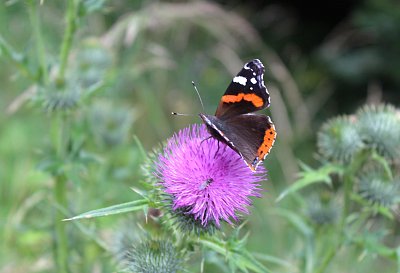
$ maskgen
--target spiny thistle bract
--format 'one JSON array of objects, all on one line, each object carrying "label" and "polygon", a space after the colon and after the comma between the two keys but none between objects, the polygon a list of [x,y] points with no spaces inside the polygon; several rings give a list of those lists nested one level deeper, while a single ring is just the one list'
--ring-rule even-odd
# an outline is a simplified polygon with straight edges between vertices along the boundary
[{"label": "spiny thistle bract", "polygon": [[325,225],[334,224],[337,220],[339,216],[340,212],[339,205],[333,200],[328,201],[330,202],[324,203],[322,202],[319,197],[315,196],[311,196],[308,200],[307,208],[306,209],[306,213],[312,222],[318,225]]},{"label": "spiny thistle bract", "polygon": [[41,90],[38,95],[38,99],[42,102],[44,109],[48,112],[61,111],[65,111],[76,107],[81,99],[81,94],[79,88],[75,87],[67,88],[67,86],[64,90],[60,90],[51,88],[45,90]]},{"label": "spiny thistle bract", "polygon": [[387,159],[393,161],[398,161],[400,157],[400,116],[394,107],[390,105],[367,105],[360,109],[356,114],[358,121],[357,125],[361,136],[367,145],[376,149],[378,153]]},{"label": "spiny thistle bract", "polygon": [[248,207],[251,203],[250,196],[260,197],[260,182],[265,180],[266,174],[265,170],[261,165],[256,172],[252,172],[235,151],[214,139],[210,138],[204,125],[195,125],[182,130],[169,139],[163,151],[158,157],[156,174],[165,193],[170,196],[172,200],[171,209],[177,212],[181,211],[184,215],[193,217],[194,220],[198,221],[205,227],[212,223],[219,227],[222,220],[232,224],[232,220],[237,221],[237,212],[249,213]]},{"label": "spiny thistle bract", "polygon": [[173,197],[164,193],[163,196],[164,210],[166,213],[163,218],[163,220],[167,225],[171,226],[173,230],[177,230],[185,234],[191,234],[199,236],[203,234],[213,235],[220,227],[216,226],[214,221],[209,221],[206,226],[203,225],[200,219],[195,219],[190,212],[190,207],[182,207],[177,209],[173,209]]},{"label": "spiny thistle bract", "polygon": [[147,155],[143,163],[140,168],[143,176],[145,178],[145,182],[150,186],[156,188],[160,186],[159,181],[160,183],[159,179],[156,174],[157,170],[157,166],[155,163],[158,159],[159,154],[162,152],[162,149],[165,144],[165,143],[158,146],[157,146],[151,151],[147,153]]},{"label": "spiny thistle bract", "polygon": [[363,148],[363,143],[362,139],[357,130],[353,120],[349,117],[337,117],[339,118],[334,118],[325,123],[322,128],[318,134],[318,147],[320,154],[324,156],[326,159],[336,161],[343,163],[349,162],[355,154]]},{"label": "spiny thistle bract", "polygon": [[170,241],[159,239],[148,239],[137,244],[133,244],[124,259],[124,266],[125,264],[124,272],[141,273],[151,273],[155,272],[164,273],[172,273],[177,272],[182,269],[183,256]]},{"label": "spiny thistle bract", "polygon": [[386,179],[380,174],[376,172],[367,172],[369,173],[364,173],[358,176],[358,192],[360,196],[366,200],[371,203],[390,208],[393,205],[400,202],[400,186],[399,181],[390,181]]}]

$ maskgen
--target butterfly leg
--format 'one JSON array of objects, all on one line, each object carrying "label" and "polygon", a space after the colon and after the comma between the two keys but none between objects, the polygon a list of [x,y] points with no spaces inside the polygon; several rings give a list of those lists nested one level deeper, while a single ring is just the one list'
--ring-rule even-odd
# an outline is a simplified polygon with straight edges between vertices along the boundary
[{"label": "butterfly leg", "polygon": [[200,145],[205,141],[213,137],[211,136],[210,136],[206,138],[201,141]]},{"label": "butterfly leg", "polygon": [[220,142],[221,141],[217,140],[217,150],[215,154],[214,155],[214,160],[219,152],[220,146]]}]

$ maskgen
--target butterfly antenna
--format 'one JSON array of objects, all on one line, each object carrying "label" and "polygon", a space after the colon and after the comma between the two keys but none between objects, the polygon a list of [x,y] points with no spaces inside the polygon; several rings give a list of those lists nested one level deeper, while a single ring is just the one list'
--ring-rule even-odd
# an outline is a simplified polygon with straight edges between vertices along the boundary
[{"label": "butterfly antenna", "polygon": [[192,81],[192,84],[197,94],[202,107],[203,112],[205,112],[205,110],[203,102],[198,90],[196,84],[195,85],[194,81]]},{"label": "butterfly antenna", "polygon": [[172,115],[181,116],[194,116],[190,114],[179,113],[175,112],[171,112]]}]

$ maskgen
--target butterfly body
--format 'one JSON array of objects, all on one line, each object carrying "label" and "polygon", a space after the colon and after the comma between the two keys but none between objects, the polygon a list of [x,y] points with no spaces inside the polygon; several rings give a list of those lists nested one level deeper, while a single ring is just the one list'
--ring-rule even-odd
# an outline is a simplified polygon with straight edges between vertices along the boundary
[{"label": "butterfly body", "polygon": [[255,171],[258,165],[265,159],[273,145],[276,137],[276,131],[274,125],[269,117],[265,115],[252,113],[268,107],[270,103],[270,96],[264,84],[263,77],[265,69],[262,63],[257,58],[245,64],[241,71],[235,76],[222,97],[217,109],[215,115],[199,114],[207,129],[211,136],[219,141],[224,143],[238,153],[244,160],[251,170]]}]

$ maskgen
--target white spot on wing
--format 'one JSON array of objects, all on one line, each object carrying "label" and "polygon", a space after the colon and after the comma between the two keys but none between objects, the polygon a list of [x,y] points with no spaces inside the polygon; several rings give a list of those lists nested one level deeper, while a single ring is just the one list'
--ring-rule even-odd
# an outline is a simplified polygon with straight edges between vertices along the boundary
[{"label": "white spot on wing", "polygon": [[245,77],[241,76],[237,76],[233,78],[233,82],[238,83],[241,85],[245,86],[247,82],[247,79]]},{"label": "white spot on wing", "polygon": [[256,84],[257,82],[257,81],[254,77],[253,78],[252,77],[250,81],[252,82],[250,83]]}]

